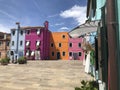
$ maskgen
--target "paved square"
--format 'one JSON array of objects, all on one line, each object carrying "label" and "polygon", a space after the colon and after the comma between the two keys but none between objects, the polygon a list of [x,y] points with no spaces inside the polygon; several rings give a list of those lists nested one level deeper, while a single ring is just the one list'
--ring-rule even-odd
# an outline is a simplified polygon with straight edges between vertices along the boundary
[{"label": "paved square", "polygon": [[6,66],[4,66],[0,65],[0,90],[74,90],[74,87],[78,86],[79,88],[81,80],[90,80],[92,79],[91,76],[90,76],[85,73],[84,72],[84,66],[83,66],[81,61],[67,61],[59,60],[57,61],[30,61],[26,64],[24,65],[14,64],[10,64]]}]

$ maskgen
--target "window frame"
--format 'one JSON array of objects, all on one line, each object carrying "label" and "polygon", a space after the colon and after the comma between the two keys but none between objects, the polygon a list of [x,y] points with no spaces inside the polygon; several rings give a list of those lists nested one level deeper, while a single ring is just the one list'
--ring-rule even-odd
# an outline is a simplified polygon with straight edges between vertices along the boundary
[{"label": "window frame", "polygon": [[0,46],[2,46],[3,42],[4,41],[0,41]]},{"label": "window frame", "polygon": [[20,44],[21,47],[23,45],[23,41],[21,39]]},{"label": "window frame", "polygon": [[66,54],[63,50],[62,55],[63,56],[67,55]]},{"label": "window frame", "polygon": [[54,47],[54,44],[52,42],[50,46],[53,47]]},{"label": "window frame", "polygon": [[12,33],[13,37],[15,34],[15,30],[13,30]]},{"label": "window frame", "polygon": [[62,47],[62,43],[59,43],[59,47]]},{"label": "window frame", "polygon": [[78,47],[81,48],[81,43],[78,43]]},{"label": "window frame", "polygon": [[23,35],[23,30],[20,30],[20,34]]},{"label": "window frame", "polygon": [[12,44],[13,47],[14,45],[14,41],[13,40],[11,44]]},{"label": "window frame", "polygon": [[65,39],[67,37],[64,35],[62,35],[62,38]]},{"label": "window frame", "polygon": [[[73,55],[73,53],[71,52],[69,52],[69,56],[74,56]],[[70,54],[71,54],[72,55],[70,55]]]},{"label": "window frame", "polygon": [[79,51],[78,56],[82,56],[82,53],[80,52]]},{"label": "window frame", "polygon": [[69,43],[69,47],[72,47],[72,43]]},{"label": "window frame", "polygon": [[52,52],[52,56],[54,56],[54,52]]}]

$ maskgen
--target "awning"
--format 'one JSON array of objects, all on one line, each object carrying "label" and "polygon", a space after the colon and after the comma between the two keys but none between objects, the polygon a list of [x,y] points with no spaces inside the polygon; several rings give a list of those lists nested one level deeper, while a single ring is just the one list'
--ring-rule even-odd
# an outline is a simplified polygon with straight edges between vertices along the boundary
[{"label": "awning", "polygon": [[92,22],[87,22],[75,28],[69,32],[69,35],[74,38],[78,37],[87,33],[93,32],[97,31],[98,23],[100,21],[90,21]]}]

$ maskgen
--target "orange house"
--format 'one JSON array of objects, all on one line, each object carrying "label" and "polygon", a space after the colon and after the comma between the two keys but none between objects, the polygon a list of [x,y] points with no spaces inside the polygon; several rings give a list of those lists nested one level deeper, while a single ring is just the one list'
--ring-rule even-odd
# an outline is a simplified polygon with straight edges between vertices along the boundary
[{"label": "orange house", "polygon": [[59,60],[57,59],[64,60],[68,60],[68,37],[69,37],[67,32],[51,32],[50,37],[50,50],[49,57],[50,55],[49,59],[54,60]]}]

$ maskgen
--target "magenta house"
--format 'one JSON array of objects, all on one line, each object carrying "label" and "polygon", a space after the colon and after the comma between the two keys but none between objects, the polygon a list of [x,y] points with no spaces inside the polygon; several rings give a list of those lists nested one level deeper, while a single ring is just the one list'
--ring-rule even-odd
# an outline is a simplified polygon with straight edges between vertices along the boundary
[{"label": "magenta house", "polygon": [[69,43],[68,48],[69,46],[68,50],[69,48],[69,60],[83,60],[84,58],[84,53],[81,47],[81,45],[83,38],[81,37],[79,38],[69,38]]},{"label": "magenta house", "polygon": [[26,31],[25,36],[25,55],[27,59],[32,60],[45,60],[49,58],[49,46],[50,40],[49,42],[50,35],[50,31],[48,29],[48,21],[45,21],[45,22],[43,27],[39,26],[31,27],[26,27],[25,30]]}]

